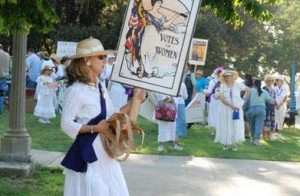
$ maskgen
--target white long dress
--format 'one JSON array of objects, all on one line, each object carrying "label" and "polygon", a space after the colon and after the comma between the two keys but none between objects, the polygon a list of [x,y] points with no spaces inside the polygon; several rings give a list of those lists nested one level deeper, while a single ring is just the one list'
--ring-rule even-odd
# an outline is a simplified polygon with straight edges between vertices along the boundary
[{"label": "white long dress", "polygon": [[[283,130],[284,120],[287,110],[287,106],[286,102],[278,108],[277,110],[275,106],[275,127],[279,130]],[[282,103],[285,98],[285,97],[289,96],[289,89],[284,86],[280,87],[276,86],[274,87],[275,93],[275,100],[278,105]]]},{"label": "white long dress", "polygon": [[[212,128],[216,128],[217,125],[215,124],[218,122],[219,114],[218,110],[219,112],[220,99],[216,97],[215,99],[215,93],[211,95],[209,104],[208,105],[208,117],[207,122],[208,120],[208,126]],[[213,89],[219,80],[217,79],[219,78],[213,78],[209,83],[208,89],[205,89],[204,92],[205,94],[209,94],[212,93]]]},{"label": "white long dress", "polygon": [[[94,141],[93,146],[98,160],[92,163],[88,163],[87,172],[85,173],[76,172],[65,168],[65,177],[64,196],[71,196],[124,196],[129,195],[126,184],[119,162],[109,157],[103,148],[99,134]],[[86,124],[101,112],[101,108],[99,96],[99,89],[79,82],[76,82],[67,88],[66,92],[61,121],[61,127],[64,132],[73,139],[75,139],[82,125]],[[106,88],[102,85],[104,93],[104,97],[106,102],[107,118],[111,116],[115,111],[107,92]],[[75,118],[77,122],[74,122]]]},{"label": "white long dress", "polygon": [[239,118],[238,120],[234,120],[232,119],[233,113],[233,109],[228,106],[222,103],[220,104],[219,109],[219,114],[220,118],[218,118],[218,122],[216,125],[216,133],[215,142],[218,142],[225,145],[229,145],[234,144],[240,141],[245,141],[244,132],[244,123],[242,106],[244,102],[240,95],[240,92],[245,89],[246,86],[240,83],[235,82],[232,88],[227,87],[227,85],[223,84],[221,84],[220,89],[220,94],[223,93],[226,100],[233,103],[233,105],[239,108]]},{"label": "white long dress", "polygon": [[[175,141],[176,137],[176,121],[172,122],[165,121],[159,120],[157,120],[158,128],[158,142],[164,142],[171,141]],[[164,100],[168,95],[160,94],[161,93],[156,93],[156,97],[158,101]],[[176,99],[175,97],[174,99]]]},{"label": "white long dress", "polygon": [[53,118],[56,116],[55,113],[55,105],[54,100],[56,96],[55,91],[53,88],[49,88],[47,84],[50,84],[54,82],[53,78],[50,76],[42,75],[38,77],[37,82],[37,87],[40,89],[38,94],[37,95],[37,103],[35,107],[34,114],[36,116],[48,119]]}]

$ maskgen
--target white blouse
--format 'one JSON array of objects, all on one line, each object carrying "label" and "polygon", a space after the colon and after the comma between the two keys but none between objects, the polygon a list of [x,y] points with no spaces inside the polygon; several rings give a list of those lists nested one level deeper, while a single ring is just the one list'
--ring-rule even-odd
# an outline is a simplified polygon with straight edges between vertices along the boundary
[{"label": "white blouse", "polygon": [[284,86],[280,87],[280,88],[277,86],[274,87],[275,95],[275,99],[277,104],[279,104],[283,101],[285,97],[289,96],[289,90]]},{"label": "white blouse", "polygon": [[[73,139],[75,139],[81,127],[86,124],[92,119],[98,115],[101,111],[100,97],[100,93],[98,87],[94,87],[80,82],[76,82],[69,86],[66,91],[65,97],[61,119],[61,128],[67,135]],[[106,102],[106,108],[107,114],[106,119],[110,117],[113,113],[118,112],[114,108],[112,103],[108,95],[107,89],[102,84],[103,94],[104,98]]]}]

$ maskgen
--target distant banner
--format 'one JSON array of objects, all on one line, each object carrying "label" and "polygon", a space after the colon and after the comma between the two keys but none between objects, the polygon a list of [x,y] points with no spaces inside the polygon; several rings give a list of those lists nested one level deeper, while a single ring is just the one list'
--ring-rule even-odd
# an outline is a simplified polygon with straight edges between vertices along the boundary
[{"label": "distant banner", "polygon": [[205,94],[203,93],[197,93],[193,100],[190,103],[186,108],[186,121],[187,123],[198,122],[205,122]]},{"label": "distant banner", "polygon": [[71,56],[76,54],[76,52],[77,42],[70,42],[58,41],[57,44],[57,50],[56,55],[60,57],[67,56]]},{"label": "distant banner", "polygon": [[139,87],[153,91],[176,96],[178,93],[181,82],[181,78],[187,58],[190,44],[201,0],[129,0],[126,16],[123,25],[121,37],[120,37],[117,56],[111,79],[115,81],[130,85]]},{"label": "distant banner", "polygon": [[189,59],[189,63],[195,65],[205,65],[207,50],[208,44],[208,40],[203,39],[199,39],[193,38],[191,44]]}]

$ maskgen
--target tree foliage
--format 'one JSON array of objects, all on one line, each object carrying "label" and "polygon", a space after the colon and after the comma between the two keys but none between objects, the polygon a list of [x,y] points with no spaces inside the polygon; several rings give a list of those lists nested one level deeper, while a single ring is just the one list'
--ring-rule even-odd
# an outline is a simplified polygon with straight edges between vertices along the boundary
[{"label": "tree foliage", "polygon": [[28,34],[31,29],[44,33],[53,30],[54,26],[53,25],[58,22],[58,19],[53,8],[52,7],[49,1],[45,0],[0,0],[0,33],[8,35],[14,31],[23,33]]}]

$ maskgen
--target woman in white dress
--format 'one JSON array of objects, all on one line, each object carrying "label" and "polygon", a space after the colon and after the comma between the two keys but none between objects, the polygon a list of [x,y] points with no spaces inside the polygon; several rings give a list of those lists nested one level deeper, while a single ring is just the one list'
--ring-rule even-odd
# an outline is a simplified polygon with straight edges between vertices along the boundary
[{"label": "woman in white dress", "polygon": [[[171,146],[170,148],[174,150],[182,150],[182,147],[179,146],[176,141],[176,120],[173,121],[175,122],[169,121],[157,120],[158,128],[158,144],[159,142],[158,149],[159,154],[165,150],[164,145],[164,143],[169,142],[171,142]],[[176,107],[177,109],[178,98],[163,94],[159,93],[156,93],[156,97],[157,101],[161,101],[170,102],[176,103]]]},{"label": "woman in white dress", "polygon": [[[223,104],[220,104],[219,109],[219,116],[223,118],[218,118],[218,122],[216,125],[216,133],[215,142],[219,142],[219,143],[223,144],[223,150],[227,150],[229,145],[231,145],[233,151],[236,151],[237,149],[236,143],[240,141],[245,141],[244,134],[244,125],[243,112],[242,107],[245,101],[241,97],[241,90],[246,92],[245,96],[248,97],[249,95],[249,88],[243,84],[235,82],[238,77],[238,73],[233,70],[224,70],[220,77],[221,84],[220,89],[220,99]],[[233,112],[237,110],[239,114],[239,118],[233,119]]]},{"label": "woman in white dress", "polygon": [[284,121],[285,116],[287,111],[287,100],[289,95],[289,91],[284,85],[284,76],[282,75],[278,75],[276,78],[276,86],[274,87],[275,93],[275,102],[276,100],[275,107],[275,126],[278,132],[281,133],[283,129]]},{"label": "woman in white dress", "polygon": [[211,134],[213,135],[215,134],[216,124],[218,122],[219,114],[218,112],[220,103],[219,94],[220,84],[219,77],[220,75],[223,71],[223,67],[219,67],[215,69],[212,75],[212,79],[209,82],[208,88],[203,91],[206,94],[207,98],[208,112],[208,116],[207,120],[209,128],[213,129],[212,130]]},{"label": "woman in white dress", "polygon": [[[96,196],[100,195],[107,196],[124,196],[129,195],[122,171],[119,162],[109,157],[104,149],[101,141],[99,132],[106,132],[108,129],[108,123],[105,121],[115,112],[116,112],[106,90],[105,85],[101,85],[97,78],[104,69],[105,60],[105,55],[113,52],[104,49],[99,39],[89,38],[78,43],[76,51],[76,55],[72,57],[72,61],[67,70],[68,87],[66,91],[61,121],[61,128],[68,136],[75,140],[61,164],[65,167],[65,177],[64,196]],[[128,113],[131,105],[130,103],[119,109],[123,112]]]}]

